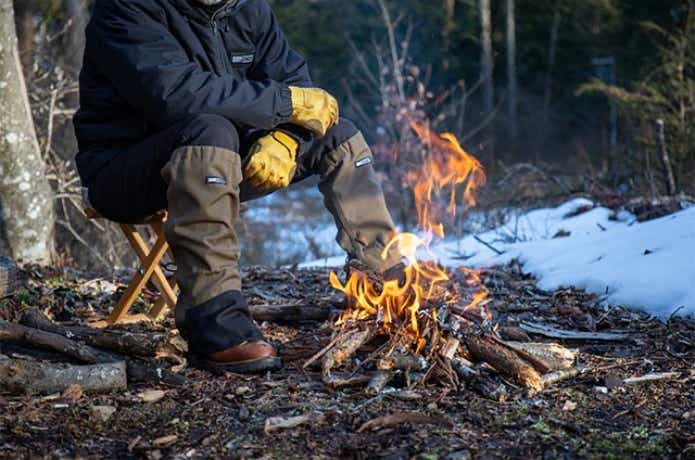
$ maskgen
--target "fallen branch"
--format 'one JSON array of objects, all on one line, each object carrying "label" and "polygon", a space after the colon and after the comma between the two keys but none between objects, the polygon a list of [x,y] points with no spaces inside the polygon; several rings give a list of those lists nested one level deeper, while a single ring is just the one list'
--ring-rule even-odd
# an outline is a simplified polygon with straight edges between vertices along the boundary
[{"label": "fallen branch", "polygon": [[125,362],[119,362],[82,366],[36,362],[20,360],[10,360],[0,355],[0,388],[15,394],[44,394],[61,393],[74,385],[79,385],[84,392],[107,392],[115,390],[122,390],[127,387],[126,366]]},{"label": "fallen branch", "polygon": [[31,309],[21,318],[20,323],[25,326],[61,335],[70,339],[78,339],[90,345],[130,356],[147,357],[155,357],[166,350],[168,344],[168,334],[144,334],[125,332],[120,332],[84,327],[59,325],[49,320],[43,313],[36,309]]},{"label": "fallen branch", "polygon": [[615,333],[600,333],[592,332],[570,331],[557,329],[552,327],[540,324],[527,322],[522,322],[519,327],[529,333],[557,339],[572,340],[617,341],[625,340],[629,338],[629,334]]},{"label": "fallen branch", "polygon": [[667,380],[675,379],[680,376],[680,372],[665,372],[663,373],[653,373],[638,377],[627,378],[623,380],[623,384],[636,384]]},{"label": "fallen branch", "polygon": [[475,336],[469,336],[466,340],[466,344],[471,354],[475,359],[486,362],[494,368],[499,373],[513,379],[519,383],[540,392],[543,388],[543,382],[541,377],[537,370],[528,362],[523,359],[513,350],[484,335]]}]

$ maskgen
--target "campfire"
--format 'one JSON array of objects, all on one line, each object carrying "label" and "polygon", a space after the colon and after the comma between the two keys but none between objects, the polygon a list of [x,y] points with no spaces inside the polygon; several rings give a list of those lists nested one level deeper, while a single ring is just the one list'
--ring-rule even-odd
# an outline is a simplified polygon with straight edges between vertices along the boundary
[{"label": "campfire", "polygon": [[[462,381],[477,382],[485,393],[494,392],[496,385],[490,385],[490,370],[534,391],[539,391],[552,381],[564,378],[573,363],[573,353],[557,345],[505,342],[498,336],[492,313],[487,306],[488,292],[478,271],[464,268],[453,272],[440,265],[430,248],[432,242],[445,236],[443,213],[451,215],[476,206],[474,193],[486,180],[484,169],[478,160],[463,149],[453,134],[435,135],[427,125],[412,123],[411,127],[424,144],[425,159],[420,169],[409,172],[405,177],[413,192],[419,232],[396,234],[384,251],[383,257],[396,247],[406,261],[402,279],[384,280],[366,270],[352,268],[343,282],[335,271],[330,274],[330,285],[345,295],[345,310],[334,324],[334,332],[330,343],[306,363],[306,368],[320,361],[325,383],[335,387],[366,384],[369,392],[378,393],[397,378],[410,387],[434,381],[457,387]],[[486,363],[484,367],[474,363]]]}]

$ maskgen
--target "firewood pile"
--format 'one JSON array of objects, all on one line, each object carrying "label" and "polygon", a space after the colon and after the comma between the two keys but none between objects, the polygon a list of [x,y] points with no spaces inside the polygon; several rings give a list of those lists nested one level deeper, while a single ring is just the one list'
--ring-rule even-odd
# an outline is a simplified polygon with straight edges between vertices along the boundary
[{"label": "firewood pile", "polygon": [[105,392],[125,389],[129,383],[142,383],[180,386],[186,381],[184,377],[155,361],[174,361],[173,370],[186,366],[179,356],[185,349],[185,344],[178,335],[167,333],[141,333],[109,331],[80,326],[66,326],[50,321],[39,309],[29,309],[18,323],[0,319],[0,342],[9,344],[19,356],[39,359],[13,359],[0,355],[0,388],[15,394],[47,394],[64,391],[78,384],[84,392]]},{"label": "firewood pile", "polygon": [[[333,388],[363,386],[367,394],[377,395],[390,385],[412,389],[419,385],[436,383],[453,389],[466,385],[487,398],[504,399],[506,383],[526,389],[530,393],[542,392],[549,385],[578,376],[583,370],[576,362],[577,353],[556,343],[542,343],[527,341],[528,336],[521,328],[496,326],[483,301],[471,309],[467,299],[475,296],[476,292],[465,292],[467,284],[463,278],[454,276],[444,284],[438,284],[433,295],[418,307],[416,329],[407,315],[395,318],[389,313],[389,323],[385,324],[384,311],[364,319],[355,319],[356,299],[349,296],[346,301],[347,309],[336,322],[330,342],[303,364],[305,368],[320,368],[324,383]],[[359,274],[366,279],[383,289],[383,282],[375,281],[372,274]]]}]

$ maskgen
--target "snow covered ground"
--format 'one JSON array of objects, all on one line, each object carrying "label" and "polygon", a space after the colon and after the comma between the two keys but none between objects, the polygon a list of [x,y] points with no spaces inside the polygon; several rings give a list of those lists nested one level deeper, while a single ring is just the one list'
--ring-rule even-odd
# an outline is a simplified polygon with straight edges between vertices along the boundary
[{"label": "snow covered ground", "polygon": [[[681,306],[680,315],[695,315],[695,207],[652,221],[638,224],[630,213],[622,212],[616,215],[609,209],[597,207],[587,199],[575,199],[556,208],[541,209],[510,216],[505,225],[487,232],[453,241],[447,240],[431,246],[430,251],[443,265],[481,267],[505,264],[515,259],[520,261],[525,271],[536,276],[541,287],[548,290],[572,286],[604,296],[607,303],[638,309],[663,318],[668,316]],[[302,267],[319,266],[341,266],[345,260],[343,255],[304,263]]]}]

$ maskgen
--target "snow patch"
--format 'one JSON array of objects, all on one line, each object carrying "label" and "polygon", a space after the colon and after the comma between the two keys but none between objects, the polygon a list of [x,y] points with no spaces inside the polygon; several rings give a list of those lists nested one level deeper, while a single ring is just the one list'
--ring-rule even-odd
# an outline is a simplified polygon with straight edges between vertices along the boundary
[{"label": "snow patch", "polygon": [[[652,221],[640,223],[628,212],[615,213],[586,199],[576,199],[555,208],[538,209],[527,212],[509,211],[507,222],[494,230],[456,240],[446,240],[431,247],[429,256],[424,250],[420,255],[424,258],[436,258],[441,264],[452,267],[458,266],[483,267],[506,264],[515,259],[519,260],[525,272],[535,275],[541,288],[548,290],[574,286],[602,296],[608,304],[622,305],[663,318],[667,317],[681,306],[680,315],[695,315],[695,207]],[[301,267],[341,267],[345,260],[343,255],[305,262]]]}]

